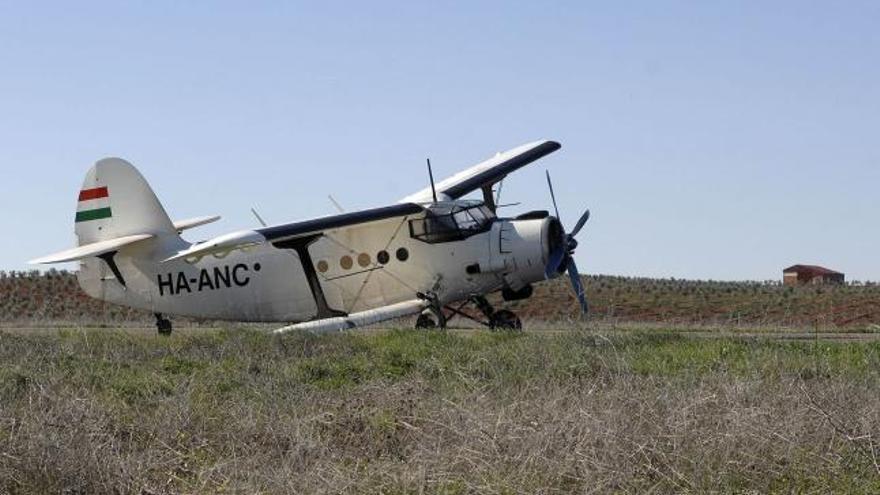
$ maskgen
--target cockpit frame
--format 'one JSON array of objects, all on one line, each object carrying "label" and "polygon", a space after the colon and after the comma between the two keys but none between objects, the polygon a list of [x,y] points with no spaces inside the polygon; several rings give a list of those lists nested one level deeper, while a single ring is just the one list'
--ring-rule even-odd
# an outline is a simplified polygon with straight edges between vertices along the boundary
[{"label": "cockpit frame", "polygon": [[414,239],[431,244],[458,241],[489,230],[496,217],[494,213],[482,201],[470,200],[459,201],[437,202],[425,208],[425,217],[409,220],[410,236]]}]

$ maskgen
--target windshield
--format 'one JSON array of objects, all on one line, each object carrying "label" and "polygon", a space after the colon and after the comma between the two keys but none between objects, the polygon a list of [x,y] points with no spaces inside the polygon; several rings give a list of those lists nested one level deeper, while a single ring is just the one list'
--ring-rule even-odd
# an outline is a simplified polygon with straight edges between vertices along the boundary
[{"label": "windshield", "polygon": [[410,220],[410,233],[413,238],[430,243],[436,243],[460,240],[489,229],[494,218],[494,214],[486,206],[479,202],[457,202],[453,203],[440,203],[432,205],[428,208],[425,218]]}]

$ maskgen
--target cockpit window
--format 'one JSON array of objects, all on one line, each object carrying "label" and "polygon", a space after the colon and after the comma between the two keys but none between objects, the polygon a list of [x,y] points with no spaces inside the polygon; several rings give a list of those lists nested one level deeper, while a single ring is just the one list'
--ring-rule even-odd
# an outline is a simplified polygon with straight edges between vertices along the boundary
[{"label": "cockpit window", "polygon": [[478,222],[475,220],[467,210],[463,210],[454,213],[453,217],[459,229],[468,231],[473,230],[479,226]]},{"label": "cockpit window", "polygon": [[494,214],[479,201],[470,202],[458,201],[460,202],[438,203],[434,204],[429,207],[424,218],[410,220],[410,233],[413,238],[430,243],[439,243],[460,240],[489,229],[494,218]]}]

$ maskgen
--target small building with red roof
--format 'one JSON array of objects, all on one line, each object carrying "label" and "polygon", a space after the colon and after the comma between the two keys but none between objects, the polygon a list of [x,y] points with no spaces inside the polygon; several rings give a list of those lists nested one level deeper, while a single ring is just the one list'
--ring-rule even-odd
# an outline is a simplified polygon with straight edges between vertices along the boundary
[{"label": "small building with red roof", "polygon": [[783,284],[787,286],[808,285],[835,284],[842,284],[846,281],[844,274],[827,268],[815,265],[809,265],[797,264],[783,269]]}]

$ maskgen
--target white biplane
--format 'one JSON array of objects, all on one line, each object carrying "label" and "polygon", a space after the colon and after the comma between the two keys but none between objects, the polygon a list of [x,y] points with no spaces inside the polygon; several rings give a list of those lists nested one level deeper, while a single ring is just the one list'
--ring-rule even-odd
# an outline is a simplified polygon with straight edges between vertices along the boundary
[{"label": "white biplane", "polygon": [[[160,334],[172,332],[168,315],[240,321],[285,322],[276,332],[303,330],[317,332],[347,329],[417,313],[416,327],[444,327],[451,315],[468,316],[492,328],[521,329],[519,317],[507,310],[495,310],[484,296],[499,290],[506,301],[530,297],[533,283],[568,273],[584,314],[588,308],[580,278],[572,255],[577,244],[574,238],[590,215],[585,211],[570,233],[548,211],[533,211],[510,218],[499,217],[493,187],[510,173],[561,148],[556,141],[538,141],[504,152],[442,181],[388,206],[230,233],[203,242],[189,243],[179,235],[185,230],[219,220],[217,216],[172,221],[141,174],[130,163],[118,158],[101,159],[89,170],[79,194],[75,225],[78,247],[30,261],[34,263],[80,262],[77,278],[82,289],[93,298],[154,312]],[[461,199],[468,193],[482,191],[483,201]],[[469,303],[480,311],[482,319],[463,310]]]}]

